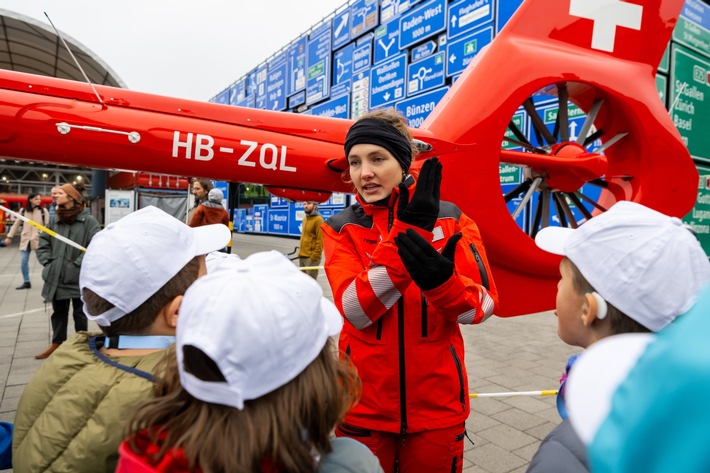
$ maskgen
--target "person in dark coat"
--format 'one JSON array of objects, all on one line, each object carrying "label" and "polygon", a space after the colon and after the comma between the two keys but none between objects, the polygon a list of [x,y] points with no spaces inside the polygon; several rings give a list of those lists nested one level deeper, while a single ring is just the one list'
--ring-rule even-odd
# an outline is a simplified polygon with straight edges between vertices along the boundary
[{"label": "person in dark coat", "polygon": [[[79,275],[84,252],[55,238],[47,233],[42,233],[36,253],[39,261],[43,265],[42,276],[44,283],[42,294],[44,300],[52,303],[53,312],[51,316],[52,340],[48,348],[35,356],[36,360],[49,357],[67,338],[67,329],[70,303],[73,305],[73,318],[76,331],[86,331],[88,327],[87,319],[83,311],[79,288]],[[63,184],[57,191],[57,207],[55,220],[51,222],[49,228],[58,234],[86,248],[93,237],[100,229],[99,223],[84,206],[84,200],[79,190],[70,184]]]}]

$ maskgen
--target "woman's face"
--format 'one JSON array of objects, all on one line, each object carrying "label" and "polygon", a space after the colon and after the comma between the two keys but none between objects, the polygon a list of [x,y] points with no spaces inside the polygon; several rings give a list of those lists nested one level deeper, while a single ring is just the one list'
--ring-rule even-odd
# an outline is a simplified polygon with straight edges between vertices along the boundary
[{"label": "woman's face", "polygon": [[352,147],[348,156],[349,170],[350,177],[357,191],[366,203],[372,203],[388,197],[394,188],[403,180],[404,174],[400,164],[390,152],[379,146],[371,144],[357,144]]},{"label": "woman's face", "polygon": [[67,194],[64,190],[60,188],[56,192],[56,202],[58,206],[71,207],[70,202],[74,201]]},{"label": "woman's face", "polygon": [[31,203],[33,207],[39,207],[41,204],[41,195],[36,195],[36,196],[31,199],[30,198],[30,203]]}]

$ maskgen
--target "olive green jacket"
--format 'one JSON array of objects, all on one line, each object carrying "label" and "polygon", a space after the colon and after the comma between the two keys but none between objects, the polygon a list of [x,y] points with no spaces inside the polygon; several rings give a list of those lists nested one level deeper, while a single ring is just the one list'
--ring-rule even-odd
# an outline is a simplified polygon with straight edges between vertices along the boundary
[{"label": "olive green jacket", "polygon": [[[35,472],[62,472],[83,473],[114,472],[118,458],[118,446],[124,438],[124,427],[138,405],[152,397],[153,382],[127,370],[133,368],[150,375],[168,350],[162,350],[143,356],[107,357],[103,360],[95,355],[89,346],[89,337],[97,335],[80,332],[61,345],[40,367],[24,390],[16,412],[13,443],[13,468],[16,473]],[[118,362],[124,370],[113,366],[106,361]]]},{"label": "olive green jacket", "polygon": [[[79,274],[84,252],[59,240],[45,232],[40,235],[39,244],[36,253],[39,261],[44,267],[42,271],[42,277],[44,284],[42,291],[43,298],[47,301],[80,298],[79,281]],[[100,229],[99,223],[90,213],[88,209],[84,209],[77,217],[76,221],[71,224],[66,224],[56,219],[50,224],[49,228],[58,234],[71,240],[86,248],[93,237]]]}]

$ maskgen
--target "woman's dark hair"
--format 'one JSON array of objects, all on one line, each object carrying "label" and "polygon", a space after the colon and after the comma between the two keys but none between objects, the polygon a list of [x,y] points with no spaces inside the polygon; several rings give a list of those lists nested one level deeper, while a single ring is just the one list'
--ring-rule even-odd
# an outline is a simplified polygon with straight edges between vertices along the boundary
[{"label": "woman's dark hair", "polygon": [[24,208],[25,212],[25,215],[32,212],[32,205],[31,201],[32,199],[41,194],[34,192],[28,194],[28,196],[26,204]]}]

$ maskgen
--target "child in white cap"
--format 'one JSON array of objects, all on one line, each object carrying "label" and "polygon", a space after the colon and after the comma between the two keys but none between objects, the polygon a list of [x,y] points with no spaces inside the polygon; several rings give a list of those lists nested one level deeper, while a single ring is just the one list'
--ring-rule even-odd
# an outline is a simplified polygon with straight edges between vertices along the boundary
[{"label": "child in white cap", "polygon": [[283,254],[274,251],[254,254],[243,260],[234,260],[197,281],[186,293],[181,309],[176,344],[176,354],[157,388],[159,396],[136,411],[130,424],[130,437],[121,445],[121,458],[117,472],[169,471],[278,472],[382,472],[378,461],[365,446],[351,439],[332,439],[332,430],[359,397],[360,383],[352,365],[338,357],[333,337],[341,330],[343,321],[335,305],[323,297],[319,284],[302,273]]},{"label": "child in white cap", "polygon": [[152,371],[165,356],[168,346],[174,343],[178,309],[184,293],[197,278],[205,273],[204,255],[225,246],[232,234],[225,225],[211,225],[193,229],[156,207],[148,207],[130,214],[96,234],[89,245],[83,259],[79,282],[86,315],[100,326],[103,334],[80,332],[66,342],[41,366],[24,391],[16,412],[13,451],[15,471],[114,472],[118,458],[118,451],[126,421],[141,402],[149,398],[153,385]]},{"label": "child in white cap", "polygon": [[[637,203],[621,201],[577,229],[550,227],[541,230],[536,237],[536,244],[544,250],[562,256],[555,312],[558,318],[558,335],[567,344],[585,348],[606,337],[620,333],[658,332],[691,307],[700,291],[710,279],[710,264],[699,242],[678,218],[670,217]],[[588,472],[586,450],[566,419],[565,390],[565,373],[558,397],[558,409],[565,420],[546,437],[531,462],[528,472]],[[568,363],[567,372],[577,359],[576,354]]]}]

